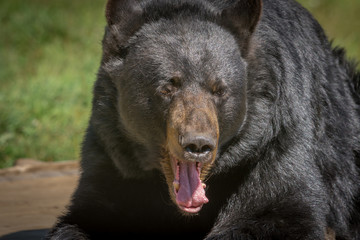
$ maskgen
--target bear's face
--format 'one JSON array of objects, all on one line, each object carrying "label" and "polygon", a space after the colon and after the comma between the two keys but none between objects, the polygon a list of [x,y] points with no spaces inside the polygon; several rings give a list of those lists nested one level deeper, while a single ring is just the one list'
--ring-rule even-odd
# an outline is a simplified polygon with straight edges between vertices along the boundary
[{"label": "bear's face", "polygon": [[[249,50],[248,42],[260,17],[261,1],[255,1],[248,4],[240,2],[231,8],[224,10],[221,14],[212,12],[211,8],[200,17],[191,11],[200,12],[205,6],[197,6],[191,1],[159,1],[155,4],[146,5],[146,2],[125,0],[121,1],[108,1],[106,14],[108,26],[103,43],[103,56],[102,69],[107,72],[117,89],[117,108],[119,116],[119,125],[128,137],[140,144],[151,153],[158,152],[163,156],[156,160],[143,160],[145,164],[159,167],[166,177],[172,199],[184,213],[197,213],[208,200],[205,195],[205,186],[204,181],[222,147],[238,133],[245,119],[247,102],[246,93],[247,80],[246,63],[243,57],[247,55]],[[178,14],[166,15],[171,12]]]},{"label": "bear's face", "polygon": [[162,167],[168,182],[172,198],[183,211],[191,213],[198,212],[203,204],[207,202],[204,191],[203,181],[215,160],[219,147],[228,141],[236,134],[242,123],[246,112],[246,65],[234,38],[227,32],[214,24],[189,19],[181,22],[160,21],[152,24],[144,25],[137,34],[130,39],[126,57],[118,62],[118,67],[111,73],[118,90],[118,102],[119,118],[127,133],[136,141],[149,148],[159,148],[163,153]]}]

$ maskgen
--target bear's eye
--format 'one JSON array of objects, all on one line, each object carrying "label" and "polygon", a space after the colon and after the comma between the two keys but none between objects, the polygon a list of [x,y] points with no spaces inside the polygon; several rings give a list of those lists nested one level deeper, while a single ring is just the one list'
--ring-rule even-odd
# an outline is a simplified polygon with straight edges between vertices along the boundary
[{"label": "bear's eye", "polygon": [[224,89],[218,89],[217,91],[216,89],[215,95],[219,96],[220,97],[224,96],[226,92]]},{"label": "bear's eye", "polygon": [[224,85],[220,84],[218,85],[213,86],[212,91],[212,92],[215,96],[222,97],[226,95],[226,87]]},{"label": "bear's eye", "polygon": [[175,78],[171,78],[167,84],[165,86],[161,87],[159,91],[162,96],[169,97],[175,93],[180,86],[180,80],[178,78],[174,77]]},{"label": "bear's eye", "polygon": [[167,96],[171,95],[174,91],[175,90],[174,86],[170,85],[165,85],[167,86],[162,87],[160,90],[161,95],[166,96]]}]

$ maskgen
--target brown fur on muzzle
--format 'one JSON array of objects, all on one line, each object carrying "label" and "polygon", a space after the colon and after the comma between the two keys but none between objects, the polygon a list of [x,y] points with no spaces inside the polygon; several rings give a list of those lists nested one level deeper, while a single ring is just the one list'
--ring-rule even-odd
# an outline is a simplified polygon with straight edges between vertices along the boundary
[{"label": "brown fur on muzzle", "polygon": [[175,178],[175,168],[173,159],[183,162],[195,162],[201,164],[200,179],[204,182],[216,157],[218,147],[219,131],[218,119],[216,109],[212,100],[204,93],[185,93],[174,98],[170,107],[167,123],[167,139],[163,156],[162,167],[168,184],[171,197],[176,204],[175,198],[173,182]]}]

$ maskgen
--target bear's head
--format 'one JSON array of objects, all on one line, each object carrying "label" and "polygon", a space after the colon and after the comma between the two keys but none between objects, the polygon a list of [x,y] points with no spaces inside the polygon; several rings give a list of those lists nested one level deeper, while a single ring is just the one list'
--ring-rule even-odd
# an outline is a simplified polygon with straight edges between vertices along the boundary
[{"label": "bear's head", "polygon": [[247,83],[246,58],[251,48],[250,40],[261,14],[261,0],[241,0],[220,11],[208,1],[194,3],[190,0],[154,1],[108,0],[106,14],[108,24],[104,40],[102,67],[107,71],[118,91],[117,107],[121,124],[129,138],[149,149],[158,149],[163,154],[159,163],[168,183],[171,198],[184,213],[197,213],[208,200],[205,194],[205,180],[221,148],[237,134],[245,119],[247,104],[246,90]]}]

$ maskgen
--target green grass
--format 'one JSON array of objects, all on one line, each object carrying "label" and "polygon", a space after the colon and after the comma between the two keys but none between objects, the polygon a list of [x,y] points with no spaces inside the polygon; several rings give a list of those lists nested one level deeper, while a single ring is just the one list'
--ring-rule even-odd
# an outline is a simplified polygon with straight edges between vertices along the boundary
[{"label": "green grass", "polygon": [[[101,40],[105,23],[104,16],[104,10],[105,0],[77,1],[71,0],[1,0],[0,5],[0,168],[11,166],[16,159],[25,157],[48,161],[78,159],[81,140],[87,125],[91,107],[91,93],[101,55]],[[360,59],[360,22],[356,14],[360,11],[360,0],[302,0],[301,2],[314,13],[326,30],[329,36],[336,39],[335,43],[347,47],[349,56]]]},{"label": "green grass", "polygon": [[359,18],[360,8],[360,0],[299,0],[299,2],[313,13],[315,17],[325,29],[328,36],[330,40],[334,40],[334,46],[339,45],[347,48],[347,55],[351,58],[360,60],[360,22]]},{"label": "green grass", "polygon": [[92,86],[101,57],[101,40],[105,23],[103,15],[105,1],[35,0],[28,1],[18,0],[6,0],[0,2],[0,128],[0,167],[11,166],[16,159],[26,157],[49,161],[72,159],[77,159],[79,155],[79,147],[89,118]]}]

